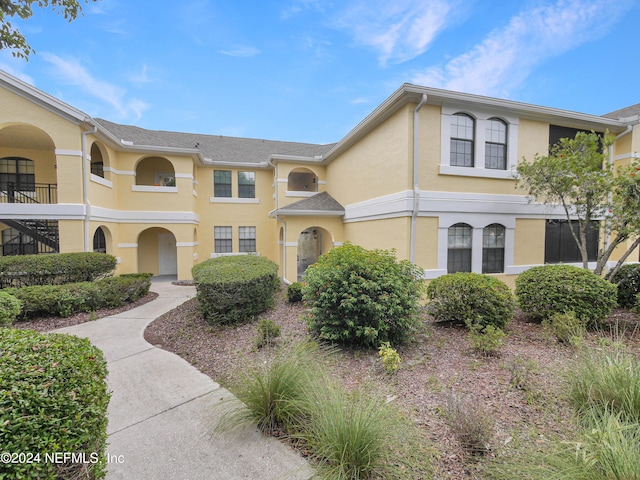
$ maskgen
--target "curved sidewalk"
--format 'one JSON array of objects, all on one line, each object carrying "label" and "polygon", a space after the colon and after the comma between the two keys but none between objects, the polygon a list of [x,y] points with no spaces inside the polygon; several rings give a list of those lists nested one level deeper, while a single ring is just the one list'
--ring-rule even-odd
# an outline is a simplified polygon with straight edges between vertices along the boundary
[{"label": "curved sidewalk", "polygon": [[255,428],[223,436],[212,433],[220,417],[220,410],[214,407],[231,394],[180,357],[147,343],[143,337],[146,326],[161,315],[195,296],[195,287],[174,286],[168,278],[153,279],[151,290],[160,296],[153,301],[123,313],[55,331],[87,338],[104,352],[109,368],[108,384],[112,394],[108,412],[108,480],[125,479],[129,480],[162,479],[180,480],[211,479],[231,480],[240,479],[309,479],[313,473],[310,467],[298,454],[275,439],[263,436]]}]

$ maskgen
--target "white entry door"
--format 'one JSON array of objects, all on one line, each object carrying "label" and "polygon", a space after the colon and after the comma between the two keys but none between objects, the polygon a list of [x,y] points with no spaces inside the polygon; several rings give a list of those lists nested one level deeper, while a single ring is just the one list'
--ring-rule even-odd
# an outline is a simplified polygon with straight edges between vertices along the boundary
[{"label": "white entry door", "polygon": [[177,275],[177,255],[176,240],[173,234],[169,233],[158,233],[158,240],[159,264],[158,262],[159,275]]}]

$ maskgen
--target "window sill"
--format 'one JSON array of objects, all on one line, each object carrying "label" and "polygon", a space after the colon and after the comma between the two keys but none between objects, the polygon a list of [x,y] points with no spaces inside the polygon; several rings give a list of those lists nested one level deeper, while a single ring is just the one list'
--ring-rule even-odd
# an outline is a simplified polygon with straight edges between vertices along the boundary
[{"label": "window sill", "polygon": [[95,183],[97,183],[104,186],[109,188],[113,188],[113,185],[111,181],[107,180],[104,178],[94,174],[90,174],[90,180]]},{"label": "window sill", "polygon": [[285,195],[287,196],[285,197],[310,197],[315,195],[320,192],[314,191],[291,191],[287,190]]},{"label": "window sill", "polygon": [[231,256],[250,255],[260,256],[260,252],[230,252],[228,253],[212,253],[210,254],[210,258],[215,258]]},{"label": "window sill", "polygon": [[506,179],[515,180],[515,173],[510,170],[504,170],[484,169],[472,167],[460,167],[441,164],[439,174],[444,175],[466,176],[484,178]]},{"label": "window sill", "polygon": [[132,191],[137,192],[165,193],[178,193],[178,188],[176,187],[163,186],[143,185],[132,185]]},{"label": "window sill", "polygon": [[218,203],[241,204],[259,204],[260,202],[259,198],[249,198],[227,197],[210,197],[210,203]]}]

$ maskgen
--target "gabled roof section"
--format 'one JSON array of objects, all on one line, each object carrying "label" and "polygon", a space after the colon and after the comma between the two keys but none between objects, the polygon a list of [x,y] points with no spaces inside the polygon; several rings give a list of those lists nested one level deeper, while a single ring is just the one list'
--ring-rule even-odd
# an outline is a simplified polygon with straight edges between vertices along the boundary
[{"label": "gabled roof section", "polygon": [[625,122],[607,117],[587,114],[501,99],[452,91],[438,89],[405,83],[391,95],[332,148],[322,159],[323,164],[329,163],[396,112],[408,103],[418,104],[426,94],[428,105],[452,105],[464,108],[485,110],[490,109],[495,110],[496,114],[502,113],[532,120],[540,121],[558,125],[600,131],[608,130],[614,133],[622,132],[625,128]]},{"label": "gabled roof section", "polygon": [[277,215],[290,216],[343,216],[345,212],[345,208],[327,192],[322,192],[273,211],[270,214],[271,218]]},{"label": "gabled roof section", "polygon": [[1,70],[0,71],[0,86],[32,102],[37,105],[58,115],[76,124],[85,123],[90,123],[91,119],[88,115],[81,111],[44,92],[29,84]]},{"label": "gabled roof section", "polygon": [[639,118],[640,114],[640,103],[634,105],[620,109],[610,113],[604,115],[604,117],[615,119],[623,121],[631,117],[635,117],[636,122]]},{"label": "gabled roof section", "polygon": [[101,119],[95,119],[101,126],[119,140],[121,144],[129,148],[162,149],[170,148],[183,150],[187,152],[199,151],[206,163],[234,166],[252,165],[265,167],[272,156],[281,156],[310,159],[320,157],[331,148],[334,144],[322,145],[224,136],[174,132],[144,129],[139,127],[118,124]]}]

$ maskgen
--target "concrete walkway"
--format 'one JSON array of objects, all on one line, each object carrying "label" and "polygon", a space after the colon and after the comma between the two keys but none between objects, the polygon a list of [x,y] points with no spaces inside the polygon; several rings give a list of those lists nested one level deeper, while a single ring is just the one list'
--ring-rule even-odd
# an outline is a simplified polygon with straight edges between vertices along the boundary
[{"label": "concrete walkway", "polygon": [[112,394],[108,412],[108,480],[124,479],[128,480],[161,479],[181,480],[210,479],[230,480],[241,479],[308,479],[313,473],[308,464],[296,453],[276,440],[263,436],[254,429],[246,429],[241,432],[222,435],[212,433],[222,414],[214,407],[231,394],[187,362],[176,355],[151,345],[144,340],[143,335],[146,326],[158,317],[195,296],[195,287],[172,285],[170,279],[161,277],[153,280],[151,291],[160,294],[156,300],[123,313],[56,331],[87,338],[104,352],[109,368],[108,384]]}]

